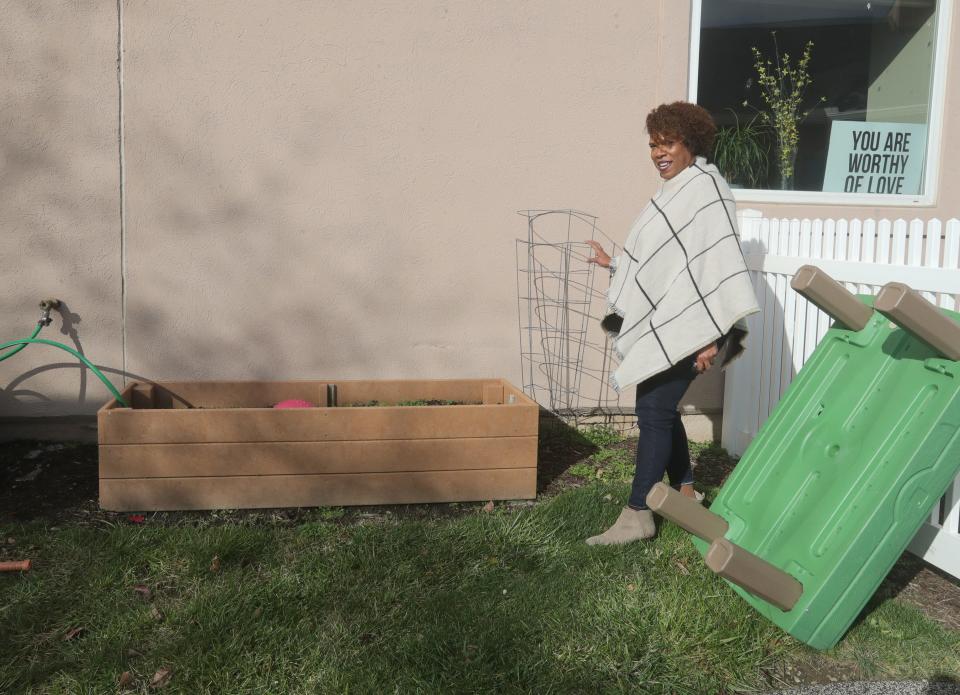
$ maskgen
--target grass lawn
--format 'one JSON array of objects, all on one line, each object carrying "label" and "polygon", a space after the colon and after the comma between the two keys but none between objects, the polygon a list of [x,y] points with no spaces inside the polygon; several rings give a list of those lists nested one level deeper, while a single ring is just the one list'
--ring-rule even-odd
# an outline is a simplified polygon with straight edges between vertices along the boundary
[{"label": "grass lawn", "polygon": [[590,548],[582,540],[613,522],[629,493],[620,465],[619,442],[610,437],[573,473],[585,480],[533,505],[461,506],[456,514],[416,520],[382,512],[371,517],[323,509],[307,521],[273,523],[269,514],[223,519],[212,513],[134,524],[121,516],[91,524],[40,521],[4,524],[0,531],[36,562],[32,572],[0,575],[0,692],[72,693],[149,692],[222,693],[537,692],[731,693],[791,685],[795,669],[819,668],[843,678],[902,676],[960,678],[960,634],[928,619],[918,609],[882,592],[838,647],[825,655],[813,652],[759,617],[706,569],[684,531],[665,523],[655,541],[622,547]]}]

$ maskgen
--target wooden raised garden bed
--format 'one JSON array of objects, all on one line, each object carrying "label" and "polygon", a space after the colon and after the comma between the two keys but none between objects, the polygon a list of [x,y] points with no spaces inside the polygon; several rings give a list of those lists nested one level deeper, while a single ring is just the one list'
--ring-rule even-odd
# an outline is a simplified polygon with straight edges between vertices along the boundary
[{"label": "wooden raised garden bed", "polygon": [[[538,405],[510,383],[500,379],[455,380],[130,383],[123,393],[129,409],[112,400],[98,412],[100,505],[106,510],[125,511],[284,507],[442,502],[534,498],[536,490]],[[313,408],[274,409],[272,404],[289,399],[303,399],[319,405]],[[413,401],[453,402],[457,405],[392,405]]]}]

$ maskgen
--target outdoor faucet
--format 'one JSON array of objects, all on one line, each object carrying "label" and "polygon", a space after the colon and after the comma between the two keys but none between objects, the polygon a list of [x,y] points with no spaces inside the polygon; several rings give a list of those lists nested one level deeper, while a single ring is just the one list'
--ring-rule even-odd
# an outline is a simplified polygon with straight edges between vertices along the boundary
[{"label": "outdoor faucet", "polygon": [[40,319],[38,321],[38,325],[44,327],[49,326],[52,321],[50,314],[53,309],[58,309],[61,303],[59,299],[53,298],[45,298],[40,303],[40,307],[42,311]]}]

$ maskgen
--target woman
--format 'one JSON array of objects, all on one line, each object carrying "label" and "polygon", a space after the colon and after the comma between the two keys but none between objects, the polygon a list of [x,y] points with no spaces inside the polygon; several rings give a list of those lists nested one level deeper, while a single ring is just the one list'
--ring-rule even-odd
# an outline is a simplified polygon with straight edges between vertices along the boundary
[{"label": "woman", "polygon": [[717,129],[707,111],[692,103],[678,102],[657,107],[646,117],[651,159],[662,180],[659,190],[633,224],[621,255],[612,259],[596,241],[589,241],[596,255],[588,260],[613,271],[608,297],[610,310],[602,325],[613,337],[620,363],[611,380],[618,391],[636,384],[636,410],[640,432],[633,485],[628,503],[611,529],[586,541],[592,545],[619,544],[652,537],[655,532],[653,515],[645,503],[648,492],[667,472],[670,483],[687,496],[695,497],[686,435],[677,406],[694,377],[710,368],[723,349],[723,365],[741,352],[740,342],[745,334],[740,320],[759,310],[740,248],[733,196],[716,167],[707,163],[704,157],[710,150]]}]

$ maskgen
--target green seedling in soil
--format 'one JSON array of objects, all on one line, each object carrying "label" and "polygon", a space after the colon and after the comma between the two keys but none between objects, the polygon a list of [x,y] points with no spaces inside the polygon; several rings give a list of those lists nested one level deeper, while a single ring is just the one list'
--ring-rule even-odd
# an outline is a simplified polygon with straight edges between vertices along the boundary
[{"label": "green seedling in soil", "polygon": [[581,462],[573,465],[568,469],[568,473],[576,477],[587,479],[595,477],[595,469],[586,463]]},{"label": "green seedling in soil", "polygon": [[633,457],[629,451],[624,449],[601,449],[590,457],[598,466],[597,476],[615,480],[628,480],[632,478],[634,471]]},{"label": "green seedling in soil", "polygon": [[341,507],[323,507],[318,510],[318,515],[320,519],[330,521],[339,519],[343,517],[345,513],[344,509]]},{"label": "green seedling in soil", "polygon": [[582,436],[595,446],[600,447],[605,447],[622,441],[622,436],[614,429],[606,426],[594,425],[581,430]]}]

